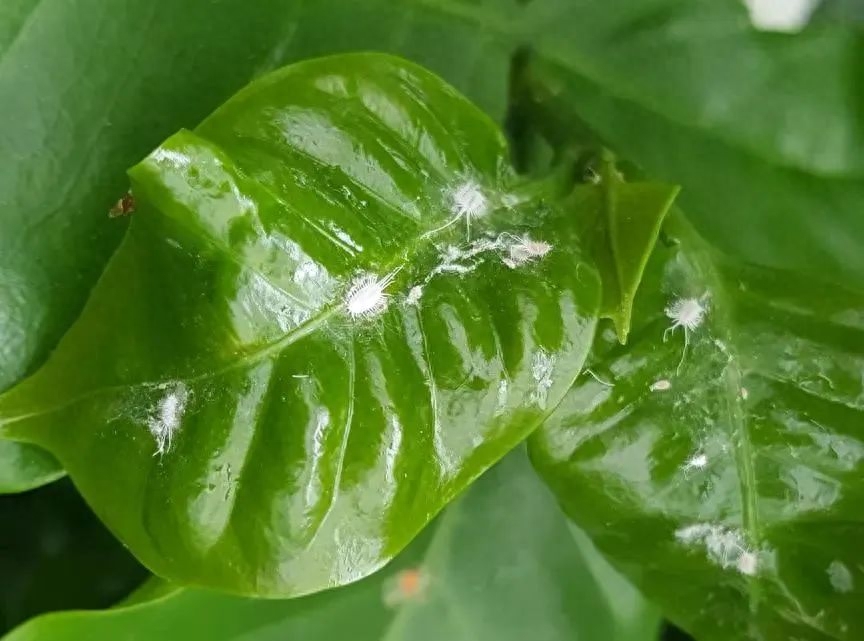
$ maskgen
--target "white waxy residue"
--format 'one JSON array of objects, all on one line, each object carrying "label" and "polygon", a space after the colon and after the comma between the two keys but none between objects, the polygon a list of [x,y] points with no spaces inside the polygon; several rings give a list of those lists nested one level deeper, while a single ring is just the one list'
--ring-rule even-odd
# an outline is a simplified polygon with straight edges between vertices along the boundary
[{"label": "white waxy residue", "polygon": [[649,390],[653,392],[662,391],[668,391],[671,387],[671,382],[667,379],[658,379],[649,386]]},{"label": "white waxy residue", "polygon": [[188,401],[189,393],[185,384],[180,382],[163,385],[162,387],[168,391],[157,403],[147,420],[148,429],[156,441],[156,454],[162,455],[170,451],[174,435],[180,427],[182,418]]},{"label": "white waxy residue", "polygon": [[678,529],[675,533],[676,539],[687,545],[699,544],[704,545],[708,559],[725,569],[734,569],[747,576],[754,576],[759,570],[758,554],[754,551],[747,549],[743,536],[739,531],[717,525],[705,523],[700,523]]},{"label": "white waxy residue", "polygon": [[420,285],[414,285],[409,291],[405,301],[407,305],[413,306],[417,305],[422,297],[423,293],[423,287]]},{"label": "white waxy residue", "polygon": [[509,383],[506,378],[502,378],[499,383],[497,390],[497,413],[503,411],[507,404],[509,389]]},{"label": "white waxy residue", "polygon": [[553,384],[552,376],[554,371],[555,361],[555,357],[547,353],[542,349],[534,353],[532,361],[532,377],[535,383],[535,388],[531,393],[530,398],[531,402],[537,405],[542,409],[546,408],[548,393]]},{"label": "white waxy residue", "polygon": [[151,156],[154,160],[167,163],[178,169],[184,169],[189,167],[192,163],[191,158],[181,152],[164,148],[158,148],[153,152]]},{"label": "white waxy residue", "polygon": [[851,573],[847,566],[838,560],[834,560],[828,567],[827,572],[830,582],[835,591],[842,593],[847,593],[852,591],[854,586],[854,581]]}]

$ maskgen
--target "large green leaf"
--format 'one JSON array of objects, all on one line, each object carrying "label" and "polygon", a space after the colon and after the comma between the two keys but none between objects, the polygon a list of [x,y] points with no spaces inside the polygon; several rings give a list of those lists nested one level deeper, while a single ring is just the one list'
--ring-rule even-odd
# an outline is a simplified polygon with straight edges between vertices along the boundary
[{"label": "large green leaf", "polygon": [[[5,339],[0,354],[0,389],[38,365],[73,320],[123,231],[123,221],[106,221],[105,212],[126,188],[125,169],[180,126],[191,127],[251,77],[290,61],[336,51],[375,49],[398,53],[437,71],[496,118],[504,116],[508,59],[519,46],[531,44],[581,78],[683,129],[695,129],[721,147],[728,141],[744,164],[708,185],[687,179],[689,198],[702,197],[705,207],[688,206],[706,230],[717,231],[717,220],[735,220],[723,239],[751,247],[774,222],[740,235],[737,228],[752,225],[761,209],[785,213],[794,226],[815,211],[814,220],[834,220],[803,253],[828,257],[850,230],[863,239],[857,216],[844,213],[842,204],[814,192],[784,199],[781,189],[752,204],[748,192],[735,199],[735,188],[724,188],[720,217],[710,206],[717,183],[735,185],[749,176],[748,163],[795,167],[835,175],[861,174],[860,100],[855,88],[860,32],[841,26],[824,27],[798,36],[782,37],[752,31],[738,1],[653,0],[643,3],[537,0],[521,10],[512,0],[364,0],[359,2],[286,0],[190,2],[167,0],[125,0],[109,7],[98,0],[15,0],[0,7],[0,140],[0,220],[0,325]],[[725,163],[700,161],[715,156],[695,141],[696,153],[668,153],[660,158],[674,165],[666,179],[678,184],[677,169],[715,176]],[[765,241],[757,253],[790,256],[797,241],[780,239],[777,252]],[[613,134],[628,122],[628,116],[613,110],[603,134]],[[576,103],[599,119],[605,107],[588,96]],[[638,127],[636,142],[656,129],[648,122]],[[864,267],[858,261],[846,269],[864,281]]]},{"label": "large green leaf", "polygon": [[857,26],[839,24],[821,25],[793,35],[760,32],[751,24],[744,3],[734,0],[606,0],[535,0],[527,5],[522,27],[545,60],[563,66],[581,79],[680,128],[699,130],[719,142],[775,166],[838,178],[864,175],[864,129],[861,125],[862,90],[857,82],[864,34]]},{"label": "large green leaf", "polygon": [[387,568],[352,586],[304,598],[281,601],[254,600],[195,589],[168,590],[154,599],[104,612],[68,612],[39,617],[11,633],[3,641],[115,641],[158,641],[177,639],[188,641],[271,640],[295,639],[329,641],[348,639],[359,641],[436,640],[489,641],[652,641],[657,639],[660,615],[629,584],[611,569],[579,531],[572,533],[549,493],[537,479],[520,448],[478,481]]},{"label": "large green leaf", "polygon": [[[122,218],[108,220],[108,209],[129,186],[125,170],[180,127],[193,127],[231,94],[254,77],[290,61],[336,51],[375,49],[401,53],[440,73],[498,119],[504,115],[509,48],[486,32],[419,3],[394,4],[386,0],[300,2],[296,0],[181,2],[174,0],[122,0],[109,6],[99,0],[11,0],[0,4],[0,147],[0,373],[0,391],[37,367],[73,322],[127,225]],[[33,476],[20,468],[3,470],[15,487],[31,486],[59,474],[55,466],[51,474]],[[30,446],[2,444],[18,459],[46,458]]]},{"label": "large green leaf", "polygon": [[359,579],[393,556],[457,493],[535,428],[551,411],[577,376],[593,336],[599,297],[597,272],[580,257],[574,214],[533,197],[527,201],[507,166],[504,141],[491,121],[431,73],[386,55],[362,54],[303,62],[261,79],[241,92],[195,130],[177,133],[130,172],[138,207],[126,237],[79,319],[40,372],[0,398],[0,426],[11,436],[40,444],[56,455],[99,516],[158,575],[241,593],[295,595]]},{"label": "large green leaf", "polygon": [[585,119],[620,155],[640,163],[651,174],[683,185],[679,201],[700,231],[716,245],[750,262],[819,275],[832,280],[849,281],[864,289],[864,218],[858,215],[859,204],[864,198],[864,181],[859,179],[827,178],[776,165],[729,145],[697,126],[684,126],[648,110],[636,102],[623,100],[606,91],[602,85],[587,81],[566,67],[537,62],[533,69],[536,87],[545,86],[540,101],[566,123]]},{"label": "large green leaf", "polygon": [[864,589],[861,544],[864,530],[859,508],[864,491],[864,378],[864,295],[788,273],[741,265],[708,250],[678,218],[667,229],[670,239],[658,244],[637,297],[630,345],[618,346],[611,328],[598,333],[591,368],[605,384],[583,377],[530,442],[531,457],[573,519],[584,528],[603,551],[676,621],[701,640],[756,639],[864,639],[860,605]]},{"label": "large green leaf", "polygon": [[56,459],[42,449],[31,445],[0,439],[0,494],[13,493],[25,491],[55,480],[61,477],[64,473]]}]

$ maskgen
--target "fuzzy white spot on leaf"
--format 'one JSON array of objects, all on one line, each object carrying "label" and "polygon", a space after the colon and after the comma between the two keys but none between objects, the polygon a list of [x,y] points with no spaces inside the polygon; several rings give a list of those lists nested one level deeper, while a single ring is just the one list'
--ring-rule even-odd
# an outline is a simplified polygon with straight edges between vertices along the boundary
[{"label": "fuzzy white spot on leaf", "polygon": [[687,298],[685,299],[678,299],[674,301],[665,309],[665,313],[673,322],[669,329],[672,331],[679,327],[683,327],[685,331],[695,331],[702,323],[707,310],[702,304],[700,300],[695,298]]},{"label": "fuzzy white spot on leaf", "polygon": [[708,462],[708,459],[706,455],[701,453],[693,456],[685,462],[684,467],[685,470],[701,469],[705,468]]},{"label": "fuzzy white spot on leaf", "polygon": [[169,384],[163,387],[169,390],[158,402],[147,421],[148,428],[156,442],[156,454],[162,455],[170,451],[173,437],[180,427],[182,418],[188,401],[189,393],[184,383],[179,382],[175,384]]},{"label": "fuzzy white spot on leaf", "polygon": [[649,387],[649,391],[668,391],[671,387],[671,382],[667,379],[658,379],[652,383]]},{"label": "fuzzy white spot on leaf", "polygon": [[508,255],[501,260],[510,268],[515,268],[543,257],[552,250],[552,245],[544,241],[535,240],[527,236],[521,236],[515,238],[514,242],[508,246]]},{"label": "fuzzy white spot on leaf", "polygon": [[831,585],[837,592],[844,593],[852,591],[854,584],[853,578],[851,572],[842,562],[835,560],[828,567],[827,572]]},{"label": "fuzzy white spot on leaf", "polygon": [[692,525],[676,530],[675,535],[676,539],[685,544],[700,544],[704,546],[709,559],[725,569],[734,569],[750,577],[758,572],[758,554],[754,551],[747,549],[742,535],[739,531],[712,524],[701,523]]},{"label": "fuzzy white spot on leaf", "polygon": [[454,192],[452,198],[452,212],[455,216],[464,217],[469,220],[486,214],[488,209],[488,201],[478,185],[473,181],[467,181],[458,187]]},{"label": "fuzzy white spot on leaf", "polygon": [[409,291],[405,301],[407,305],[417,305],[419,302],[423,294],[423,287],[420,285],[414,285]]},{"label": "fuzzy white spot on leaf", "polygon": [[390,295],[385,291],[387,286],[393,282],[396,272],[392,272],[381,278],[373,274],[365,274],[355,279],[345,297],[345,306],[350,316],[354,319],[362,319],[374,317],[384,311],[387,307]]},{"label": "fuzzy white spot on leaf", "polygon": [[554,371],[555,361],[555,357],[546,353],[542,348],[534,354],[532,361],[532,375],[536,386],[530,395],[531,401],[537,405],[542,409],[545,409],[548,395],[548,391],[552,386],[553,382],[552,377]]}]

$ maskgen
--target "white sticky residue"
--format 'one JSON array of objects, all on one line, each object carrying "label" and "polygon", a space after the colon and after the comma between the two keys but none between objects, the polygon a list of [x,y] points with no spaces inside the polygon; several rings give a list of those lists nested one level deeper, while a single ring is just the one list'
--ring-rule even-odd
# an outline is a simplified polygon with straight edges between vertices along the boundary
[{"label": "white sticky residue", "polygon": [[183,381],[162,386],[167,392],[156,404],[147,420],[148,429],[156,441],[156,454],[162,455],[170,451],[174,435],[180,427],[182,418],[188,401],[189,393]]},{"label": "white sticky residue", "polygon": [[511,268],[516,268],[525,264],[543,257],[552,250],[552,245],[544,241],[536,240],[526,235],[516,237],[512,237],[512,242],[507,249],[507,254],[502,260],[504,264]]},{"label": "white sticky residue", "polygon": [[415,285],[410,289],[406,298],[405,303],[410,306],[417,305],[422,297],[423,293],[423,287],[420,285]]},{"label": "white sticky residue", "polygon": [[826,570],[831,584],[835,591],[842,593],[847,593],[853,590],[854,584],[853,578],[851,572],[843,563],[838,560],[833,560]]},{"label": "white sticky residue", "polygon": [[516,268],[541,258],[553,249],[549,243],[532,239],[527,236],[516,236],[505,232],[496,236],[488,235],[461,246],[450,244],[438,247],[440,261],[431,271],[423,282],[424,285],[437,275],[444,273],[452,273],[463,275],[471,272],[483,262],[484,254],[496,252],[504,264],[511,268]]},{"label": "white sticky residue", "polygon": [[176,168],[184,169],[189,167],[192,163],[191,159],[186,155],[180,152],[163,148],[157,148],[152,154],[152,158],[161,162],[166,162]]},{"label": "white sticky residue", "polygon": [[497,390],[497,411],[500,412],[506,407],[509,393],[509,382],[506,378],[502,378],[499,382]]},{"label": "white sticky residue", "polygon": [[749,392],[747,388],[743,387],[740,390],[740,395],[742,399],[746,401],[749,397]]},{"label": "white sticky residue", "polygon": [[391,414],[388,418],[389,429],[388,434],[389,439],[384,450],[385,478],[392,487],[396,482],[396,467],[398,455],[401,447],[403,428],[398,418],[395,414]]},{"label": "white sticky residue", "polygon": [[530,400],[542,409],[545,409],[549,390],[553,385],[552,375],[554,371],[555,361],[555,357],[541,349],[533,355],[532,364],[532,376],[535,383],[535,388],[530,395]]},{"label": "white sticky residue", "polygon": [[654,392],[659,391],[668,391],[671,387],[671,382],[667,379],[659,379],[650,384],[649,390]]},{"label": "white sticky residue", "polygon": [[754,576],[758,571],[759,565],[757,552],[747,549],[742,534],[737,530],[727,528],[717,525],[703,523],[692,525],[676,530],[675,535],[676,539],[687,545],[700,544],[704,546],[709,560],[716,563],[725,569],[734,569],[748,576]]},{"label": "white sticky residue", "polygon": [[744,0],[749,12],[751,23],[758,29],[766,31],[795,32],[800,31],[808,22],[813,11],[818,5],[821,0]]},{"label": "white sticky residue", "polygon": [[361,275],[354,280],[345,297],[345,306],[350,316],[354,319],[364,319],[373,317],[383,312],[387,308],[390,295],[385,290],[393,281],[399,270],[395,270],[382,277],[369,273]]},{"label": "white sticky residue", "polygon": [[331,222],[329,226],[330,231],[345,245],[350,248],[359,253],[363,251],[364,247],[358,243],[346,232]]}]

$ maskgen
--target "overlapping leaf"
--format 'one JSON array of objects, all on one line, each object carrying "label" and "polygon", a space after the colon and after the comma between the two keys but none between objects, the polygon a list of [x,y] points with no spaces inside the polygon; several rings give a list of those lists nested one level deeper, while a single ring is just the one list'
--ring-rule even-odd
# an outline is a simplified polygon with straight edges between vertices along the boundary
[{"label": "overlapping leaf", "polygon": [[630,345],[618,347],[610,327],[597,338],[592,369],[601,381],[582,377],[552,416],[531,439],[532,458],[572,518],[671,617],[701,640],[754,639],[858,640],[864,633],[859,607],[864,589],[860,544],[864,531],[859,507],[864,488],[864,442],[861,431],[864,403],[864,296],[844,288],[775,271],[743,266],[710,252],[678,218],[652,258],[637,299]]},{"label": "overlapping leaf", "polygon": [[263,641],[291,638],[326,641],[349,638],[358,641],[438,640],[444,638],[456,641],[568,641],[575,638],[585,641],[652,641],[658,638],[659,614],[603,560],[578,531],[571,535],[566,521],[546,489],[534,475],[521,448],[481,478],[422,535],[388,567],[357,584],[323,594],[283,601],[256,600],[193,589],[161,589],[162,594],[143,595],[138,602],[102,612],[57,613],[41,617],[10,633],[3,641],[60,641],[67,640],[113,641],[120,637],[132,641],[158,641],[181,638],[190,641],[225,641],[252,638]]},{"label": "overlapping leaf", "polygon": [[507,166],[504,142],[491,121],[436,77],[408,63],[380,55],[355,55],[311,61],[287,68],[246,88],[195,130],[176,134],[131,171],[137,208],[126,239],[103,276],[81,317],[40,372],[0,398],[0,421],[9,435],[42,445],[57,456],[95,510],[144,563],[161,576],[252,594],[295,595],[357,580],[390,559],[454,496],[537,426],[557,403],[579,371],[593,335],[599,296],[597,273],[581,258],[574,214],[534,199],[525,203]]},{"label": "overlapping leaf", "polygon": [[53,457],[42,449],[32,445],[0,439],[0,494],[20,492],[37,487],[61,477],[64,473],[59,464]]}]

